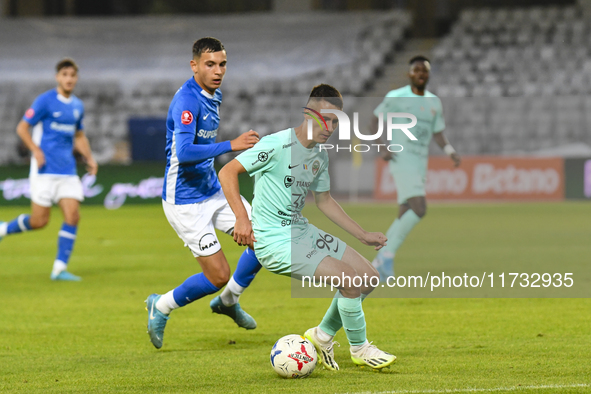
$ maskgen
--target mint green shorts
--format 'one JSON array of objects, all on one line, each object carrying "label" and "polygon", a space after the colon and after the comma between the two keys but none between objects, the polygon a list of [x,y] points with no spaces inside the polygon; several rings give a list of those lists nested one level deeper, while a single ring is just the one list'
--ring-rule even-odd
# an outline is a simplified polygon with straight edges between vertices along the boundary
[{"label": "mint green shorts", "polygon": [[406,164],[402,165],[393,161],[389,161],[389,169],[395,181],[397,192],[397,198],[398,204],[403,204],[407,202],[409,198],[426,195],[425,187],[427,171],[425,167],[421,165],[417,166],[413,166]]},{"label": "mint green shorts", "polygon": [[323,231],[312,225],[308,224],[306,230],[301,236],[291,239],[287,239],[283,242],[276,242],[265,247],[257,247],[257,243],[255,243],[255,252],[259,261],[265,268],[274,273],[291,277],[296,279],[300,279],[304,276],[313,277],[318,266],[323,259],[328,256],[341,260],[348,245],[338,238],[330,234]]}]

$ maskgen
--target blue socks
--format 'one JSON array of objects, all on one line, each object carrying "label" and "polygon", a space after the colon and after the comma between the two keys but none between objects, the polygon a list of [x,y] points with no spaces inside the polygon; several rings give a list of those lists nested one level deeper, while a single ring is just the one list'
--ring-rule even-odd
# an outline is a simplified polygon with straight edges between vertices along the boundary
[{"label": "blue socks", "polygon": [[199,273],[190,277],[181,285],[173,290],[173,294],[174,300],[179,307],[185,306],[185,305],[205,296],[216,292],[220,289],[213,285],[206,277],[203,273]]},{"label": "blue socks", "polygon": [[[190,277],[182,284],[170,292],[163,295],[155,306],[163,313],[168,314],[173,310],[186,305],[207,295],[215,293],[220,289],[212,284],[203,273],[199,273]],[[238,262],[236,270],[220,297],[225,306],[230,306],[236,304],[239,297],[245,288],[249,286],[252,281],[261,268],[261,266],[256,257],[253,250],[247,248],[241,256]]]},{"label": "blue socks", "polygon": [[77,226],[72,226],[64,223],[61,228],[58,234],[58,249],[56,259],[66,264],[68,263],[75,241],[76,240]]},{"label": "blue socks", "polygon": [[233,277],[237,284],[245,288],[249,286],[254,279],[255,275],[259,272],[262,267],[255,255],[254,251],[249,248],[247,248],[243,253],[239,259]]},{"label": "blue socks", "polygon": [[18,216],[18,217],[7,224],[6,234],[14,234],[24,232],[31,230],[30,219],[30,215],[26,214],[22,214]]},{"label": "blue socks", "polygon": [[239,258],[236,269],[220,296],[222,303],[226,306],[231,306],[238,303],[240,296],[243,292],[251,283],[254,279],[255,275],[260,271],[261,266],[252,249],[247,248]]}]

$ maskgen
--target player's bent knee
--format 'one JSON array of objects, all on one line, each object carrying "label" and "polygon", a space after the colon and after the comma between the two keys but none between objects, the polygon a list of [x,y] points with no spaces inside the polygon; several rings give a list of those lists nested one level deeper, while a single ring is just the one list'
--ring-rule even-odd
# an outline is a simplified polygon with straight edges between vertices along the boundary
[{"label": "player's bent knee", "polygon": [[341,294],[346,298],[357,298],[361,296],[361,291],[360,289],[355,287],[351,288],[345,288],[345,287],[340,289]]},{"label": "player's bent knee", "polygon": [[215,286],[219,288],[221,288],[227,284],[230,278],[230,273],[228,272],[218,272],[210,278],[208,278],[211,283]]},{"label": "player's bent knee", "polygon": [[420,218],[423,218],[426,214],[426,207],[419,207],[421,208],[416,208],[412,210],[416,213],[415,214]]},{"label": "player's bent knee", "polygon": [[65,216],[64,220],[68,225],[77,226],[80,220],[80,214],[78,210],[70,212],[66,215]]},{"label": "player's bent knee", "polygon": [[47,225],[49,221],[49,217],[31,217],[30,220],[30,225],[32,229],[39,229],[43,228]]}]

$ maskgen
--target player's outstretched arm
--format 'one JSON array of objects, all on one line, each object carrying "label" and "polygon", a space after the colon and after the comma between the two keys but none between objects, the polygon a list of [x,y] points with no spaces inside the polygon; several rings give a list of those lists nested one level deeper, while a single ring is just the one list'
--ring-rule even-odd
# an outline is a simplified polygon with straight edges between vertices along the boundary
[{"label": "player's outstretched arm", "polygon": [[24,120],[21,120],[17,126],[16,133],[21,139],[25,145],[32,153],[37,162],[39,168],[43,167],[45,163],[45,157],[43,151],[33,142],[32,137],[30,131],[30,124]]},{"label": "player's outstretched arm", "polygon": [[84,159],[88,173],[92,175],[96,175],[98,171],[98,165],[92,154],[88,139],[83,131],[79,130],[75,135],[74,144],[74,149],[80,153]]},{"label": "player's outstretched arm", "polygon": [[239,187],[238,175],[247,171],[238,160],[234,159],[225,165],[219,172],[218,177],[227,201],[236,217],[236,221],[233,234],[234,240],[240,245],[248,245],[252,247],[253,242],[256,242],[251,223],[241,197]]},{"label": "player's outstretched arm", "polygon": [[453,162],[455,167],[458,167],[461,163],[461,159],[459,155],[452,146],[447,139],[443,133],[443,131],[433,134],[433,137],[437,144],[444,150],[446,154],[448,154]]},{"label": "player's outstretched arm", "polygon": [[198,163],[232,151],[238,151],[250,148],[259,140],[257,132],[252,130],[242,134],[237,139],[211,144],[194,144],[195,134],[193,131],[188,132],[183,130],[177,130],[175,133],[177,148],[177,155],[180,164]]},{"label": "player's outstretched arm", "polygon": [[361,242],[366,245],[373,246],[378,250],[385,246],[387,239],[384,234],[377,232],[367,232],[356,222],[350,217],[347,214],[331,195],[329,191],[323,192],[314,192],[315,202],[319,209],[332,221],[340,227],[355,237]]},{"label": "player's outstretched arm", "polygon": [[231,141],[232,151],[239,151],[251,148],[259,141],[259,135],[255,130],[251,130],[242,134],[235,139]]}]

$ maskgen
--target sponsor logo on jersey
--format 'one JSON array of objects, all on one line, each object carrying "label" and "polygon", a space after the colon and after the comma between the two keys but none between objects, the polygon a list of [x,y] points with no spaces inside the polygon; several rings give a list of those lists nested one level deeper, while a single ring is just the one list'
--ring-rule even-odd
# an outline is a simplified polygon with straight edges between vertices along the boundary
[{"label": "sponsor logo on jersey", "polygon": [[285,144],[281,147],[284,149],[288,148],[296,144],[296,141],[294,141],[289,144]]},{"label": "sponsor logo on jersey", "polygon": [[181,123],[187,125],[191,124],[193,120],[193,115],[190,111],[186,110],[188,111],[183,111],[181,117]]},{"label": "sponsor logo on jersey", "polygon": [[29,108],[25,113],[25,117],[29,118],[29,119],[33,117],[35,114],[35,112],[33,108]]},{"label": "sponsor logo on jersey", "polygon": [[199,242],[199,247],[201,251],[204,251],[213,248],[216,244],[217,246],[218,242],[215,236],[211,233],[206,233],[206,234],[202,236]]},{"label": "sponsor logo on jersey", "polygon": [[205,138],[214,138],[216,137],[218,133],[218,129],[212,130],[208,130],[200,129],[197,134],[198,137]]},{"label": "sponsor logo on jersey", "polygon": [[271,151],[265,152],[260,152],[257,157],[257,161],[256,159],[251,165],[254,165],[259,162],[263,163],[267,161],[269,156],[273,151],[274,153],[274,149],[269,150]]},{"label": "sponsor logo on jersey", "polygon": [[288,188],[294,183],[295,179],[295,177],[290,175],[286,175],[284,179],[284,184],[286,188]]},{"label": "sponsor logo on jersey", "polygon": [[57,131],[70,133],[74,133],[76,130],[75,125],[71,124],[63,124],[54,121],[50,123],[50,129]]},{"label": "sponsor logo on jersey", "polygon": [[268,160],[268,153],[264,152],[262,152],[258,154],[258,157],[257,157],[260,162],[266,162],[264,161]]},{"label": "sponsor logo on jersey", "polygon": [[311,184],[312,182],[301,181],[297,181],[295,186],[302,187],[308,188]]}]

